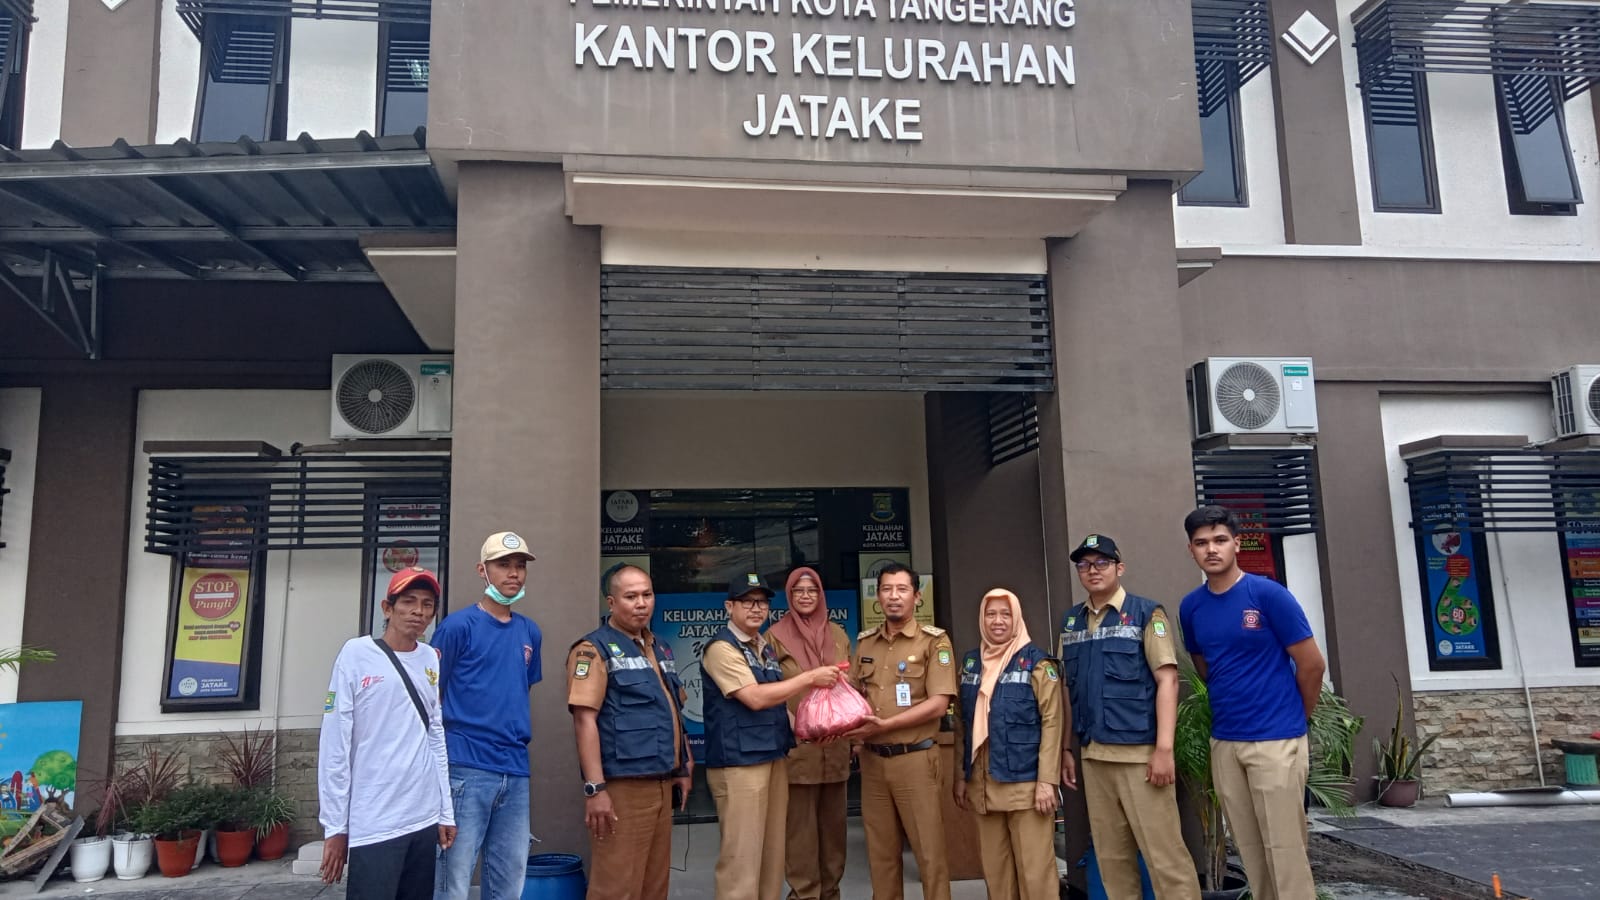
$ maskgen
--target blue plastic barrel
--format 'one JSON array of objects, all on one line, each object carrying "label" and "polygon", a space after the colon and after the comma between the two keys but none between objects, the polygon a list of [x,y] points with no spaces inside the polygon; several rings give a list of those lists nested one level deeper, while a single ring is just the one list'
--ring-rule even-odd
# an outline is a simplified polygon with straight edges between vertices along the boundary
[{"label": "blue plastic barrel", "polygon": [[[1096,856],[1092,844],[1078,864],[1085,872],[1089,900],[1109,900],[1107,893],[1102,880]],[[1141,881],[1141,900],[1155,900],[1155,894],[1141,853],[1138,858]]]},{"label": "blue plastic barrel", "polygon": [[525,883],[520,900],[584,900],[587,887],[580,856],[568,854],[539,854],[528,857]]}]

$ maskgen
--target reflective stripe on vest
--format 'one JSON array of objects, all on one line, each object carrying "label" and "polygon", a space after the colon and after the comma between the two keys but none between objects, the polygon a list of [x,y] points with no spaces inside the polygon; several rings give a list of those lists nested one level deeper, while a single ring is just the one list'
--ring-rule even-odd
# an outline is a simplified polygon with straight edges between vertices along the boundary
[{"label": "reflective stripe on vest", "polygon": [[633,657],[608,657],[606,663],[607,673],[613,673],[620,670],[627,670],[642,669],[647,671],[650,667],[649,661],[644,655]]},{"label": "reflective stripe on vest", "polygon": [[1063,647],[1084,642],[1111,639],[1128,639],[1142,641],[1143,627],[1131,625],[1118,625],[1101,627],[1092,631],[1084,630],[1066,630],[1062,631]]}]

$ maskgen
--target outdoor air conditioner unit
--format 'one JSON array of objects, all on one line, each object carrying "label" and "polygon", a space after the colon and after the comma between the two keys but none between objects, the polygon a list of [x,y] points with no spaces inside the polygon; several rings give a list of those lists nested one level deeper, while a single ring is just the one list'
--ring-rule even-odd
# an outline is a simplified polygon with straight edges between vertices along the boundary
[{"label": "outdoor air conditioner unit", "polygon": [[1211,357],[1194,365],[1191,374],[1191,401],[1195,438],[1204,438],[1224,434],[1314,434],[1318,429],[1312,360],[1305,357],[1261,357],[1251,358]]},{"label": "outdoor air conditioner unit", "polygon": [[1553,401],[1552,415],[1555,433],[1558,438],[1600,434],[1600,365],[1575,365],[1552,375]]},{"label": "outdoor air conditioner unit", "polygon": [[452,429],[452,357],[448,355],[363,356],[358,355],[335,355],[332,359],[331,437],[335,439],[390,438],[450,438]]}]

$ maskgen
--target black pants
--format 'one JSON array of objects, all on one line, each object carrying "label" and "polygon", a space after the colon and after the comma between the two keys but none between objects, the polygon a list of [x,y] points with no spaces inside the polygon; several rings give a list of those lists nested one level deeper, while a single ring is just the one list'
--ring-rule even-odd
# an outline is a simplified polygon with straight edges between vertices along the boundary
[{"label": "black pants", "polygon": [[350,849],[348,858],[346,900],[431,900],[434,890],[438,827],[431,825],[418,831],[382,842]]}]

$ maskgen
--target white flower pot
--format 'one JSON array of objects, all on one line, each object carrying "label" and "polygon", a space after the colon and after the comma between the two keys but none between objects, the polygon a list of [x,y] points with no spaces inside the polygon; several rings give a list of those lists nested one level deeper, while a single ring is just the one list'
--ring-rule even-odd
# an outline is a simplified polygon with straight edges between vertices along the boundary
[{"label": "white flower pot", "polygon": [[125,833],[112,837],[113,867],[119,880],[135,880],[145,876],[153,861],[153,840],[147,835]]},{"label": "white flower pot", "polygon": [[92,836],[74,840],[70,848],[70,865],[73,878],[76,882],[85,883],[101,880],[111,864],[112,846],[109,838],[101,836]]},{"label": "white flower pot", "polygon": [[195,857],[191,870],[198,868],[202,861],[204,860],[207,848],[210,843],[212,833],[211,829],[206,829],[201,832],[197,845]]}]

